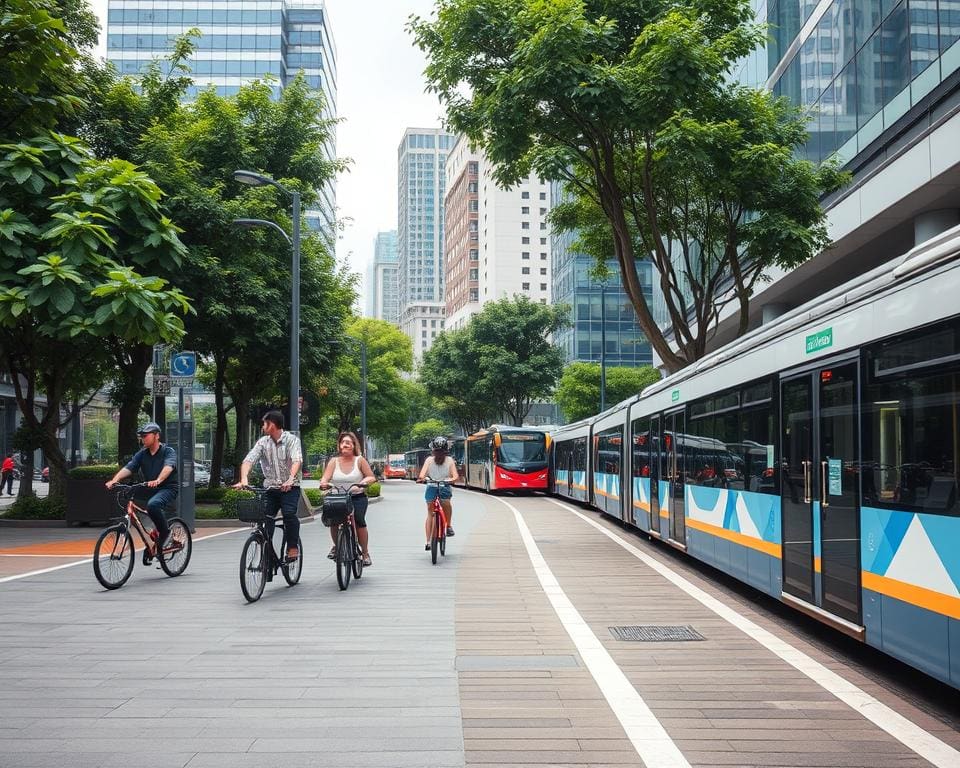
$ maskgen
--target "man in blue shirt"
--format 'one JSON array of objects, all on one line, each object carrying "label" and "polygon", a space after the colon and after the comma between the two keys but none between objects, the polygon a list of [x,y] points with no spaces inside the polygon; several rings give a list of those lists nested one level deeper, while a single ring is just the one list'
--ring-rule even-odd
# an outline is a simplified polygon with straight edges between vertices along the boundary
[{"label": "man in blue shirt", "polygon": [[[147,511],[156,528],[158,545],[164,545],[169,534],[169,528],[164,511],[165,507],[176,499],[178,491],[176,471],[177,467],[176,451],[160,441],[160,428],[158,424],[151,422],[143,425],[138,431],[143,446],[124,467],[119,470],[112,479],[106,482],[106,487],[110,489],[119,482],[128,478],[138,471],[141,471],[147,486],[157,491],[147,501]],[[150,558],[156,556],[157,549],[155,545],[148,554]]]}]

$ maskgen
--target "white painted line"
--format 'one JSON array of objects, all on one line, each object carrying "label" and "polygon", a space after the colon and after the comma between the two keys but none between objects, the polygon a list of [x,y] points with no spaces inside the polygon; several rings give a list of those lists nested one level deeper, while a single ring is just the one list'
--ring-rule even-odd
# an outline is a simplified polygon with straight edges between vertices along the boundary
[{"label": "white painted line", "polygon": [[567,597],[546,563],[519,511],[511,504],[498,497],[492,497],[505,505],[512,511],[531,562],[544,591],[584,662],[643,762],[646,768],[690,768],[688,762],[639,694]]},{"label": "white painted line", "polygon": [[938,768],[957,768],[960,764],[960,752],[898,713],[872,696],[804,653],[702,590],[661,562],[651,557],[583,513],[563,503],[550,499],[555,504],[579,517],[625,549],[676,586],[798,670],[873,723]]},{"label": "white painted line", "polygon": [[[0,584],[30,577],[40,575],[79,565],[92,563],[93,557],[82,559],[82,560],[16,575],[0,578]],[[234,533],[249,530],[249,526],[240,528],[233,528],[222,532],[194,538],[193,541],[196,542]]]}]

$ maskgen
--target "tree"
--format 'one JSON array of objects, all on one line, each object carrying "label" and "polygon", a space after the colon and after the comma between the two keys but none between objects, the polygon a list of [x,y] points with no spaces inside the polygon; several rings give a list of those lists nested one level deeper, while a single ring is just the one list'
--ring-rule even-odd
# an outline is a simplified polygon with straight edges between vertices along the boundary
[{"label": "tree", "polygon": [[[457,409],[462,406],[461,416],[482,415],[483,420],[503,414],[515,425],[521,425],[533,401],[548,396],[553,389],[562,369],[562,353],[550,343],[549,336],[563,324],[563,309],[536,303],[525,296],[488,303],[462,330],[442,333],[425,355],[421,369],[421,379],[429,392],[443,403],[452,403],[451,414],[456,419]],[[470,431],[480,425],[460,423]]]},{"label": "tree", "polygon": [[450,426],[441,419],[437,418],[430,418],[413,424],[410,431],[410,441],[412,446],[419,447],[427,446],[430,441],[437,436],[448,436],[451,432]]},{"label": "tree", "polygon": [[[555,393],[555,399],[568,421],[577,421],[600,412],[600,365],[596,363],[574,362],[565,367]],[[606,392],[605,401],[611,404],[623,401],[637,394],[646,387],[660,379],[659,371],[652,366],[634,367],[606,367]]]},{"label": "tree", "polygon": [[61,120],[72,116],[83,103],[79,95],[83,85],[77,65],[82,57],[81,51],[97,45],[98,22],[84,0],[0,0],[0,140],[10,140],[25,136],[31,137],[45,129],[54,127]]},{"label": "tree", "polygon": [[[160,210],[160,189],[144,174],[126,161],[96,161],[80,140],[52,133],[15,144],[0,145],[0,306],[0,352],[12,378],[30,447],[43,449],[50,464],[50,497],[64,498],[66,462],[56,434],[70,416],[62,413],[64,405],[100,388],[108,364],[111,339],[148,343],[177,340],[184,334],[181,316],[190,309],[186,298],[158,277],[141,275],[130,266],[146,251],[155,251],[175,262],[183,250],[174,225]],[[46,396],[46,409],[39,417],[35,406],[38,389]],[[30,484],[23,484],[20,495],[30,494]]]},{"label": "tree", "polygon": [[407,426],[410,414],[410,389],[402,375],[412,371],[413,365],[412,345],[408,337],[392,324],[382,320],[355,318],[348,323],[336,346],[337,361],[330,375],[321,378],[316,386],[327,393],[321,399],[321,406],[326,412],[336,414],[338,431],[359,429],[362,393],[361,352],[358,341],[366,344],[367,369],[367,435],[387,439],[399,433]]},{"label": "tree", "polygon": [[[623,283],[643,331],[671,373],[702,356],[726,303],[739,304],[740,332],[746,331],[750,294],[771,265],[791,270],[829,243],[820,196],[841,186],[846,177],[832,164],[816,167],[793,156],[807,138],[800,112],[769,93],[732,84],[731,67],[764,39],[747,0],[654,0],[650,2],[595,0],[438,0],[435,20],[414,19],[410,26],[418,45],[428,54],[427,79],[446,105],[449,124],[484,150],[496,166],[496,181],[503,186],[515,184],[533,169],[543,177],[563,180],[574,195],[577,210],[558,220],[558,227],[593,227],[592,240],[611,245],[599,258],[617,257]],[[636,270],[636,260],[652,258],[677,344],[674,349],[655,322]]]}]

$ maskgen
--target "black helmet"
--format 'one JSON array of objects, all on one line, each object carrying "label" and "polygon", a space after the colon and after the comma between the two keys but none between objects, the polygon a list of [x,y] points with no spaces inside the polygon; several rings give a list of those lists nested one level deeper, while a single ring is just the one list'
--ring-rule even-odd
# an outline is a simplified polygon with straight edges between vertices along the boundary
[{"label": "black helmet", "polygon": [[429,442],[429,448],[432,450],[448,451],[449,447],[449,442],[444,436],[438,436]]}]

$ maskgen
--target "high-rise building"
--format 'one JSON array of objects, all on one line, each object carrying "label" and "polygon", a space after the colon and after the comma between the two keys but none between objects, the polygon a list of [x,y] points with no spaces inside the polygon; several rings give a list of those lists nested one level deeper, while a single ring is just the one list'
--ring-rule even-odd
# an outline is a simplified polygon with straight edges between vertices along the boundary
[{"label": "high-rise building", "polygon": [[[175,39],[194,27],[202,32],[189,63],[195,84],[188,89],[189,98],[205,88],[213,87],[223,95],[236,94],[243,83],[273,78],[275,95],[302,71],[309,85],[323,93],[326,103],[326,118],[334,118],[337,113],[337,55],[324,0],[138,0],[109,0],[107,27],[107,58],[121,74],[138,75],[153,59],[162,59],[172,51]],[[323,232],[329,245],[333,246],[335,227],[335,185],[332,181],[321,189],[317,207],[305,213],[308,225]],[[335,147],[332,141],[324,148],[329,159],[335,158]],[[161,70],[168,71],[169,63],[160,60]]]},{"label": "high-rise building", "polygon": [[398,148],[398,216],[399,326],[413,343],[414,355],[419,360],[444,326],[443,269],[445,170],[446,157],[453,143],[453,137],[440,129],[426,129],[408,128]]},{"label": "high-rise building", "polygon": [[551,258],[550,231],[547,219],[550,206],[548,184],[532,173],[511,189],[502,189],[493,178],[494,166],[483,152],[472,150],[467,139],[460,136],[447,158],[446,172],[448,189],[445,201],[445,290],[446,328],[460,328],[487,302],[521,295],[546,304],[551,296]]},{"label": "high-rise building", "polygon": [[[766,46],[741,63],[737,77],[746,84],[766,87],[776,95],[787,97],[807,114],[809,139],[800,154],[815,163],[836,157],[852,175],[852,183],[823,199],[832,245],[790,273],[774,272],[770,283],[759,285],[751,303],[751,326],[761,324],[901,254],[938,233],[960,223],[960,57],[960,0],[915,0],[856,2],[848,0],[751,0],[759,19],[770,24],[771,36]],[[724,315],[712,347],[729,341],[737,331],[735,308]]]},{"label": "high-rise building", "polygon": [[366,292],[366,316],[379,319],[396,324],[399,318],[398,295],[398,273],[397,234],[396,230],[378,233],[375,243],[373,259],[368,266]]},{"label": "high-rise building", "polygon": [[[552,235],[552,303],[569,307],[568,324],[555,334],[555,343],[563,350],[565,362],[600,362],[602,348],[605,366],[638,366],[652,364],[652,348],[639,326],[633,306],[622,286],[619,264],[613,259],[607,263],[610,275],[603,285],[590,274],[595,262],[594,258],[577,251],[575,247],[576,232],[560,232]],[[656,315],[656,299],[653,281],[653,265],[644,260],[636,265],[646,300]],[[557,204],[565,198],[562,186],[558,181],[550,184],[551,204]]]}]

